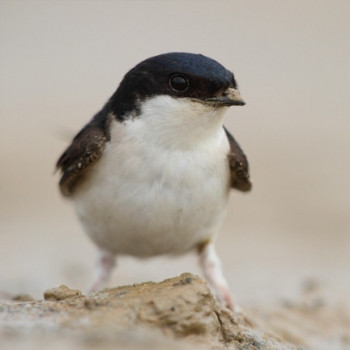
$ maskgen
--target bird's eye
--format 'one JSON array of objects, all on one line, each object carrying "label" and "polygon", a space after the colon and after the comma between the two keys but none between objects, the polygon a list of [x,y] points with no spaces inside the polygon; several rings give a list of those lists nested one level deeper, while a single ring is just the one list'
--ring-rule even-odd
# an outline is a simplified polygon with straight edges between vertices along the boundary
[{"label": "bird's eye", "polygon": [[183,92],[187,90],[189,86],[189,84],[188,80],[185,76],[177,74],[176,74],[172,76],[171,75],[169,82],[169,84],[170,88],[176,92]]}]

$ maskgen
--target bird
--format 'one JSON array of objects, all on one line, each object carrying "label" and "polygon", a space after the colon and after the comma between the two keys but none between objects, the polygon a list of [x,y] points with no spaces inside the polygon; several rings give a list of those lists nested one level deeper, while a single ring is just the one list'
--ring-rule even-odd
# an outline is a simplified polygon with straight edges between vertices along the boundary
[{"label": "bird", "polygon": [[102,108],[77,134],[58,160],[56,166],[60,173],[59,187],[63,196],[71,198],[84,230],[97,246],[97,256],[95,272],[89,291],[96,292],[106,287],[116,263],[116,257],[125,255],[146,258],[162,255],[178,256],[191,251],[197,252],[204,276],[218,299],[225,306],[233,310],[236,304],[231,293],[215,248],[215,241],[226,214],[230,189],[246,192],[252,188],[247,158],[238,143],[222,122],[228,107],[245,105],[238,89],[234,74],[215,60],[201,54],[182,52],[170,52],[151,57],[141,62],[125,74],[118,87]]}]

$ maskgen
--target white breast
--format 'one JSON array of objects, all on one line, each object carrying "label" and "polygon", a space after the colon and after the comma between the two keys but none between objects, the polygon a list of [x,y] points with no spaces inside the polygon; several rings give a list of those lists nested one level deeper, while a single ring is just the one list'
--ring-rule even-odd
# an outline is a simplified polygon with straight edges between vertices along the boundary
[{"label": "white breast", "polygon": [[229,146],[226,135],[222,127],[223,110],[215,110],[187,100],[176,100],[167,96],[159,96],[148,101],[143,105],[141,117],[121,123],[113,121],[111,127],[111,140],[106,146],[103,156],[90,170],[84,182],[78,187],[74,198],[78,214],[87,233],[98,246],[118,254],[127,254],[144,257],[160,254],[185,252],[216,234],[225,214],[229,185],[229,173],[227,161]]}]

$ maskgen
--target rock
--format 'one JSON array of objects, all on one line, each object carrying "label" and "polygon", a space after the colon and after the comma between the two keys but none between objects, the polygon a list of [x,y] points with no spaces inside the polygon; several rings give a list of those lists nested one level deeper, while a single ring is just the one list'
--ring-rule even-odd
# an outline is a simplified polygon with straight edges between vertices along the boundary
[{"label": "rock", "polygon": [[12,297],[13,302],[14,301],[21,302],[25,302],[34,301],[36,300],[29,295],[27,294],[18,294]]},{"label": "rock", "polygon": [[[61,342],[77,349],[84,349],[88,343],[90,348],[121,349],[221,349],[258,350],[281,349],[286,350],[297,349],[294,346],[282,343],[271,335],[252,328],[242,314],[233,313],[216,302],[205,281],[196,276],[187,273],[158,283],[151,282],[105,290],[85,297],[78,291],[62,286],[44,292],[45,301],[40,301],[12,304],[2,304],[0,308],[0,324],[7,333],[0,335],[1,339],[10,340],[10,348],[15,349],[21,346],[20,341],[24,339],[26,345],[31,344],[33,348],[40,347],[43,342]],[[12,339],[8,333],[16,335]]]},{"label": "rock", "polygon": [[72,289],[70,289],[66,286],[65,285],[61,285],[61,286],[47,290],[44,293],[44,299],[47,300],[55,300],[57,301],[66,299],[73,298],[81,297],[82,295],[81,291]]}]

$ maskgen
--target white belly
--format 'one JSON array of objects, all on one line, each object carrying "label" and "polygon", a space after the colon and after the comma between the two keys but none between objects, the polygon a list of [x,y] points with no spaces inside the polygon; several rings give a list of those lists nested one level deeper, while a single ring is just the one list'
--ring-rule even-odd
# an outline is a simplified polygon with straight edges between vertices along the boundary
[{"label": "white belly", "polygon": [[216,234],[225,215],[229,186],[229,173],[227,161],[228,142],[223,130],[212,140],[198,148],[176,151],[148,144],[147,141],[136,142],[132,129],[116,127],[102,157],[89,172],[85,180],[77,189],[74,198],[78,214],[87,233],[99,247],[117,254],[127,254],[142,257],[146,257],[161,254],[186,252]]}]

